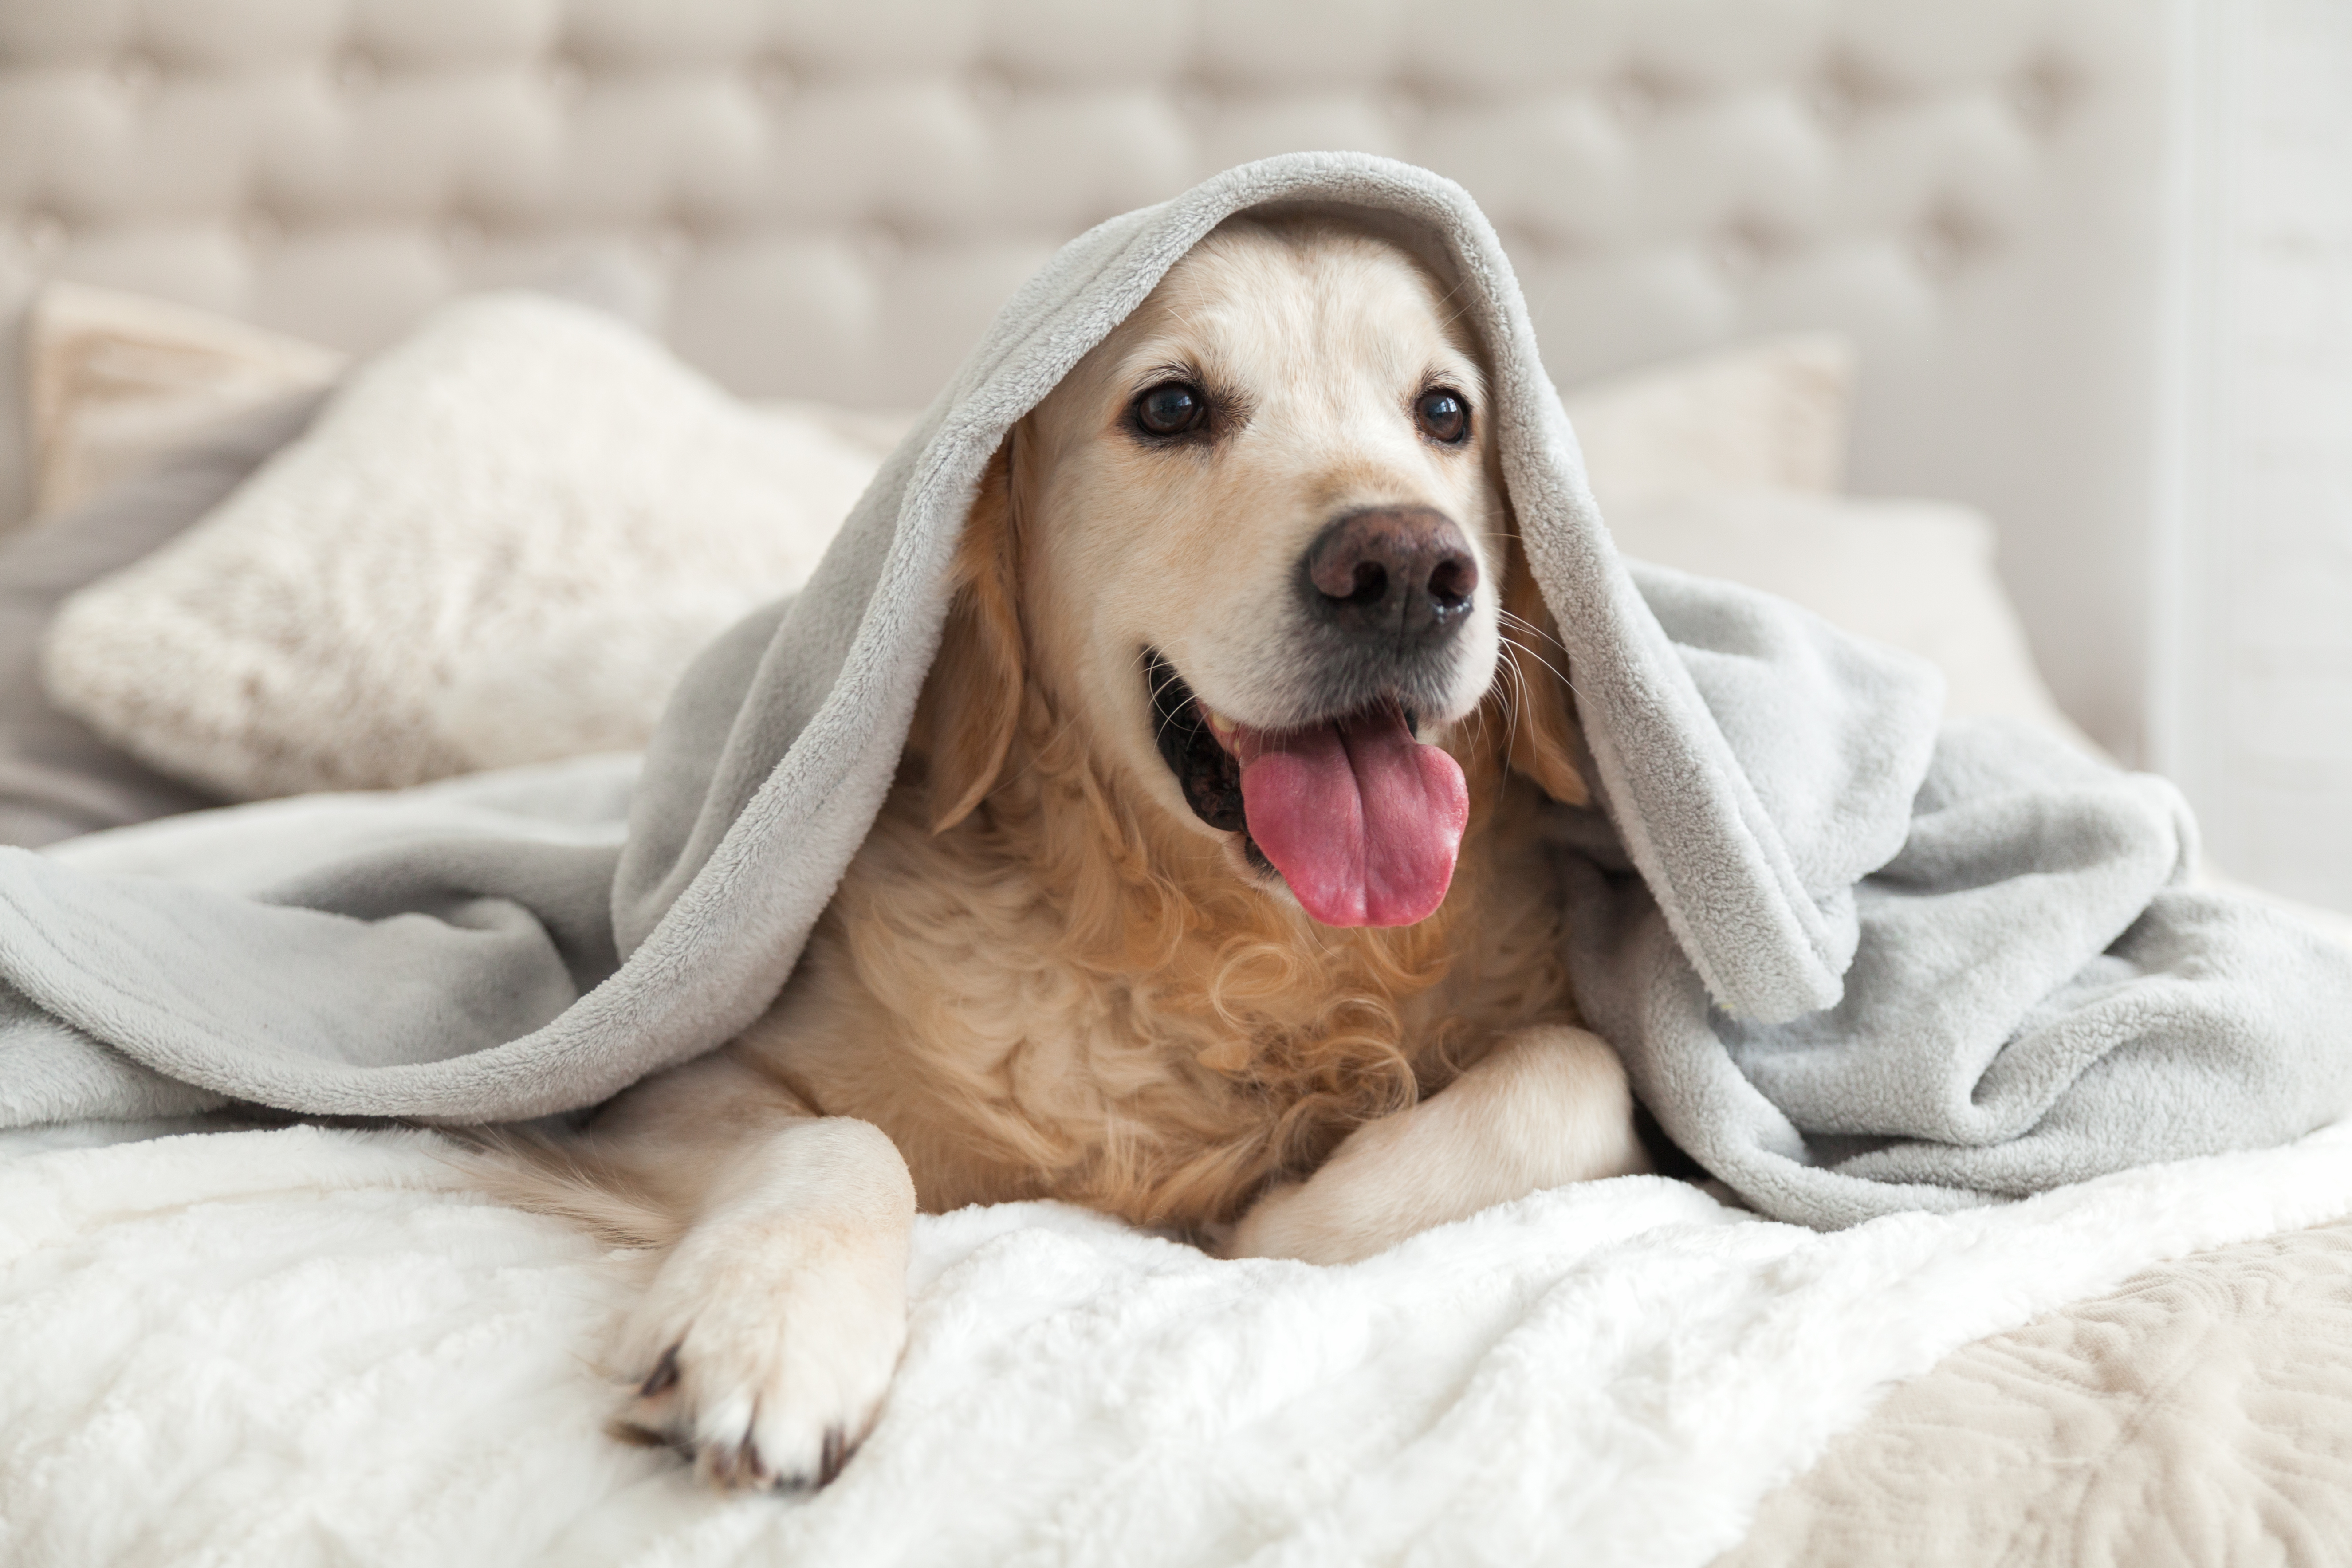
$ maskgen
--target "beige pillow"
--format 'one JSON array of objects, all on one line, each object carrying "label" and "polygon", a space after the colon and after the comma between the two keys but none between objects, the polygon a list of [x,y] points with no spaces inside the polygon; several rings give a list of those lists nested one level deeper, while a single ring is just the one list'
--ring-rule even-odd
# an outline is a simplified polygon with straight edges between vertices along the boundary
[{"label": "beige pillow", "polygon": [[1843,489],[1855,354],[1848,339],[1820,332],[1771,338],[1675,362],[1570,390],[1563,400],[1586,458],[1589,478],[1606,517],[1622,504],[1712,492],[1769,489],[1827,494]]},{"label": "beige pillow", "polygon": [[1793,601],[1841,626],[1930,658],[1947,677],[1948,715],[2001,715],[2031,721],[2099,755],[2099,748],[2061,711],[2034,664],[2021,621],[1994,573],[1994,531],[1982,514],[1956,504],[1750,491],[1627,500],[1608,510],[1610,529],[1621,551],[1633,558],[1738,582]]},{"label": "beige pillow", "polygon": [[26,312],[25,344],[34,469],[34,522],[61,512],[181,448],[226,421],[286,395],[322,388],[342,371],[347,357],[334,351],[173,302],[72,283],[54,282],[44,287]]}]

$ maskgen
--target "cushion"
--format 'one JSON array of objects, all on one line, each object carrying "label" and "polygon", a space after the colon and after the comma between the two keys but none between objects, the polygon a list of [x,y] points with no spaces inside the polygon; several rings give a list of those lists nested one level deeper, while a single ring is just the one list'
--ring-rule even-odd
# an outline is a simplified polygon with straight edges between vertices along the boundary
[{"label": "cushion", "polygon": [[1940,667],[1948,680],[1947,712],[1952,718],[1999,714],[2032,722],[2097,755],[2100,750],[2059,708],[2034,664],[2023,628],[1995,573],[1995,533],[1989,521],[1973,510],[1949,503],[1854,499],[1759,490],[1622,499],[1605,512],[1618,546],[1630,556],[1676,568],[1729,579],[1790,599],[1845,628],[1926,657]]},{"label": "cushion", "polygon": [[[39,289],[25,314],[24,375],[28,394],[35,522],[54,516],[205,435],[222,418],[288,394],[331,385],[348,365],[348,355],[180,301],[55,280]],[[597,252],[552,264],[526,286],[655,331],[660,286],[642,267],[608,253]],[[854,426],[862,416],[843,416]]]},{"label": "cushion", "polygon": [[[37,486],[47,504],[31,531],[0,544],[0,844],[29,847],[220,803],[218,795],[143,765],[50,703],[40,679],[38,649],[58,605],[74,592],[133,563],[198,520],[273,453],[306,429],[342,355],[173,301],[58,282],[43,289],[26,312],[26,383],[36,391]],[[593,260],[551,272],[541,288],[640,324],[646,318],[641,281],[627,268]]]},{"label": "cushion", "polygon": [[1590,481],[1606,516],[1627,503],[1705,493],[1769,489],[1828,494],[1843,489],[1855,354],[1850,341],[1832,333],[1780,336],[1673,362],[1567,392],[1563,400],[1585,455]]},{"label": "cushion", "polygon": [[141,759],[233,798],[405,784],[484,768],[638,745],[684,664],[716,630],[803,582],[876,466],[873,448],[815,422],[761,416],[606,313],[520,292],[464,300],[435,312],[412,337],[353,373],[307,436],[172,545],[69,602],[50,632],[45,667],[51,697]]},{"label": "cushion", "polygon": [[203,517],[274,452],[301,433],[324,396],[313,390],[286,395],[223,422],[75,509],[0,545],[0,844],[29,847],[219,803],[217,796],[140,763],[51,704],[41,687],[37,651],[58,607],[69,595],[141,559]]},{"label": "cushion", "polygon": [[196,438],[228,416],[291,394],[324,388],[341,373],[345,356],[331,350],[171,301],[60,281],[46,286],[27,311],[25,342],[34,469],[34,523],[56,516]]}]

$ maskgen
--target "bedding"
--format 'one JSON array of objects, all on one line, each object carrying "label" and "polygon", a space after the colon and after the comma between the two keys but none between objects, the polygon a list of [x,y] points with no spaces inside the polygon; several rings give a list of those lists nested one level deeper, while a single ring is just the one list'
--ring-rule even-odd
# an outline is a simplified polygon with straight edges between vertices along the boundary
[{"label": "bedding", "polygon": [[1993,527],[1974,510],[1946,502],[1851,499],[1783,489],[1642,494],[1606,503],[1604,514],[1616,547],[1630,558],[1755,587],[1805,607],[1842,628],[1928,658],[1944,677],[1946,716],[2013,718],[2058,736],[2094,757],[2105,753],[2061,710],[2032,660],[2023,629],[1995,573]]},{"label": "bedding", "polygon": [[2159,1568],[2175,1563],[2339,1561],[2352,1534],[2352,1223],[2340,1221],[2206,1252],[2143,1271],[2116,1290],[1965,1348],[1888,1395],[1866,1420],[1838,1436],[1809,1473],[1768,1497],[1742,1546],[1717,1560],[1717,1568],[1764,1568],[1829,1563],[2005,1564],[2026,1568]]},{"label": "bedding", "polygon": [[[1231,1264],[1068,1207],[1019,1204],[921,1218],[915,1237],[909,1352],[875,1433],[831,1489],[807,1499],[716,1496],[667,1451],[621,1446],[602,1431],[620,1393],[599,1360],[649,1260],[462,1193],[428,1133],[295,1127],[73,1149],[85,1130],[53,1131],[0,1167],[0,1556],[24,1564],[190,1563],[561,1565],[1139,1563],[1549,1563],[1675,1568],[1737,1547],[1761,1498],[1865,1416],[1887,1384],[1924,1373],[1960,1344],[2115,1287],[2157,1260],[2352,1215],[2352,1144],[2336,1130],[2293,1145],[2126,1173],[1997,1209],[1894,1216],[1832,1234],[1764,1220],[1663,1178],[1631,1178],[1534,1194],[1345,1269],[1267,1261]],[[1949,1477],[1958,1502],[2000,1506],[1976,1469]],[[1795,1551],[1758,1561],[1898,1562]],[[2068,1483],[2016,1488],[2026,1506]],[[1967,1560],[1941,1541],[1917,1561]]]},{"label": "bedding", "polygon": [[868,451],[813,424],[762,417],[690,373],[637,331],[602,313],[519,292],[455,303],[342,387],[309,432],[184,536],[65,606],[48,635],[44,672],[52,699],[143,760],[236,798],[418,783],[463,772],[635,745],[688,661],[718,629],[801,584],[873,471]]},{"label": "bedding", "polygon": [[1856,354],[1852,342],[1834,333],[1791,333],[1743,347],[1679,359],[1580,388],[1562,389],[1564,408],[1580,444],[1592,492],[1605,511],[1634,501],[1760,492],[1829,496],[1843,488]]},{"label": "bedding", "polygon": [[[43,289],[26,314],[24,371],[34,407],[35,488],[49,503],[23,531],[0,540],[0,845],[38,847],[73,835],[217,805],[223,797],[196,782],[148,767],[48,698],[39,652],[60,605],[96,582],[129,568],[192,526],[278,451],[301,436],[328,395],[341,355],[215,314],[139,295],[59,282]],[[643,316],[642,292],[628,271],[591,266],[554,273],[546,286],[556,297],[629,321]]]},{"label": "bedding", "polygon": [[[350,371],[351,357],[337,350],[173,300],[55,279],[37,291],[24,311],[22,370],[34,509],[17,526],[41,526],[205,437],[217,426],[262,405],[331,388]],[[539,269],[524,287],[650,331],[658,312],[644,271],[613,257],[593,257]]]},{"label": "bedding", "polygon": [[109,743],[48,699],[41,678],[40,647],[61,604],[91,583],[133,563],[196,521],[275,451],[299,434],[316,411],[321,394],[295,392],[236,415],[58,518],[0,542],[0,844],[36,846],[104,828],[218,804],[219,795],[148,767]]},{"label": "bedding", "polygon": [[[2121,1322],[2097,1297],[2121,1284],[2127,1301],[2179,1260],[2198,1301],[2221,1289],[2263,1306],[2280,1272],[2259,1260],[2352,1225],[2352,1133],[2105,1178],[2012,1206],[1891,1217],[1826,1236],[1738,1212],[1693,1189],[1643,1177],[1538,1194],[1349,1269],[1226,1264],[1057,1205],[1019,1205],[919,1221],[912,1353],[875,1436],[834,1489],[808,1500],[724,1499],[703,1491],[676,1459],[611,1442],[601,1428],[618,1397],[600,1356],[650,1260],[470,1195],[425,1135],[402,1131],[251,1128],[249,1120],[53,1125],[0,1133],[0,1552],[15,1562],[591,1563],[1388,1561],[1703,1563],[1897,1561],[1876,1553],[1889,1500],[1918,1501],[1943,1528],[1920,1561],[1973,1561],[1976,1521],[2052,1512],[2045,1505],[2095,1475],[2095,1447],[2031,1422],[2037,1368],[2118,1415],[2142,1371],[2151,1399],[2170,1312]],[[540,835],[552,842],[613,843],[637,765],[631,756],[527,767],[394,793],[321,795],[92,835],[52,854],[95,872],[173,870],[222,889],[248,890],[279,879],[327,842],[381,847],[443,834]],[[2005,1425],[1981,1439],[1932,1421],[1889,1384],[1986,1381],[1969,1371],[1983,1335],[2011,1331]],[[2213,1434],[2226,1461],[2326,1479],[2326,1431],[2277,1403]],[[2232,1500],[2212,1475],[2183,1495],[2137,1501],[2142,1536]],[[2291,1306],[2312,1333],[2331,1321],[2310,1289]],[[2106,1363],[2116,1393],[2084,1394],[2068,1382]],[[1890,1431],[1908,1446],[1873,1460],[1874,1436]],[[2046,1357],[2034,1335],[2095,1353]],[[2064,1474],[2031,1479],[2044,1458],[2071,1458]]]},{"label": "bedding", "polygon": [[26,312],[23,334],[36,500],[29,522],[36,527],[144,469],[226,422],[263,405],[328,388],[343,370],[347,357],[332,350],[173,302],[76,283],[56,281],[42,289]]}]

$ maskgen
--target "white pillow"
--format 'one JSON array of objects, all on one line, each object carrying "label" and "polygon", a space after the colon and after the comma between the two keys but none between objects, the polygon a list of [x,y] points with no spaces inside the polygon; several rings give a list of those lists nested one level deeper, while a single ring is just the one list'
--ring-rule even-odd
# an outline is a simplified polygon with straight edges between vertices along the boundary
[{"label": "white pillow", "polygon": [[610,316],[537,295],[468,299],[437,311],[408,340],[354,373],[310,430],[209,516],[152,556],[69,599],[49,632],[43,673],[54,701],[150,763],[242,799],[320,789],[397,786],[482,768],[639,745],[684,665],[719,628],[803,582],[875,468],[873,449],[812,421],[759,416]]},{"label": "white pillow", "polygon": [[2033,662],[2022,626],[1994,571],[1994,530],[1982,515],[1960,505],[1915,500],[1872,500],[1758,491],[1622,500],[1606,511],[1607,521],[1622,552],[1638,559],[1738,582],[1790,599],[1843,627],[1928,658],[1941,668],[1947,679],[1949,716],[2005,715],[2035,723],[2098,755],[2101,750],[2059,709]]}]

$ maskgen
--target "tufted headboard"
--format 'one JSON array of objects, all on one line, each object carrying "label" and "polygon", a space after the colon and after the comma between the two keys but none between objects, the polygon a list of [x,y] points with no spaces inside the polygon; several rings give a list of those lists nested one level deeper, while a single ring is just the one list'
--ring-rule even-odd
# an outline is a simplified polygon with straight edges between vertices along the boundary
[{"label": "tufted headboard", "polygon": [[[1361,148],[1422,163],[1463,181],[1487,208],[1521,270],[1553,372],[1566,382],[1774,329],[1832,326],[1853,334],[1864,356],[1853,487],[1974,501],[2001,526],[2004,572],[2063,702],[2126,755],[2139,745],[2154,451],[2167,94],[2159,7],[2150,0],[1226,0],[1163,6],[1060,0],[0,0],[0,321],[56,276],[170,296],[357,351],[381,344],[442,297],[612,255],[639,270],[674,346],[740,392],[895,406],[926,402],[1013,287],[1068,235],[1240,160],[1301,147]],[[0,521],[21,510],[20,406],[0,409]]]}]

